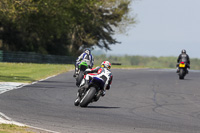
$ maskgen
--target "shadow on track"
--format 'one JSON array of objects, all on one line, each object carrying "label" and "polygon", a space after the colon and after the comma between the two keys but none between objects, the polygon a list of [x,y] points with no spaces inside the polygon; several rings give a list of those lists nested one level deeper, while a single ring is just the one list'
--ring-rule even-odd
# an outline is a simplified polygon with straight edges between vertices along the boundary
[{"label": "shadow on track", "polygon": [[193,79],[188,79],[186,78],[179,81],[189,80],[188,81],[192,80]]},{"label": "shadow on track", "polygon": [[109,109],[117,109],[121,107],[112,107],[100,106],[89,106],[86,108],[96,108]]}]

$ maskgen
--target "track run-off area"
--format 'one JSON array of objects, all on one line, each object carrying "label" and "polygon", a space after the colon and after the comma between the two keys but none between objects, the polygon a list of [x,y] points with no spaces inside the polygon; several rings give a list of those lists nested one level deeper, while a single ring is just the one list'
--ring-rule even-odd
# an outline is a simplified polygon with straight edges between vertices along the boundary
[{"label": "track run-off area", "polygon": [[74,106],[74,102],[78,88],[76,86],[72,71],[52,77],[46,80],[40,81],[34,84],[27,85],[17,89],[0,94],[0,112],[17,122],[36,127],[62,133],[200,133],[200,72],[191,70],[184,80],[180,80],[175,70],[163,69],[112,69],[113,79],[111,89],[107,91],[105,96],[100,98],[99,101],[89,104],[88,108],[83,108]]}]

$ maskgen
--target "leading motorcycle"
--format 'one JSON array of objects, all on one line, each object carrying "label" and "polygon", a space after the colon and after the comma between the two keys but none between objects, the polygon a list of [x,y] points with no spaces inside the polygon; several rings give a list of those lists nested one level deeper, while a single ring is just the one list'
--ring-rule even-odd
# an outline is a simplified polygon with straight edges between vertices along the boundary
[{"label": "leading motorcycle", "polygon": [[179,70],[179,74],[178,72],[179,78],[180,79],[184,79],[185,75],[186,77],[187,71],[187,67],[185,62],[181,62],[178,64]]},{"label": "leading motorcycle", "polygon": [[84,76],[84,72],[88,67],[89,61],[88,60],[84,60],[79,64],[78,68],[79,66],[78,72],[76,78],[76,85],[79,87],[82,80]]}]

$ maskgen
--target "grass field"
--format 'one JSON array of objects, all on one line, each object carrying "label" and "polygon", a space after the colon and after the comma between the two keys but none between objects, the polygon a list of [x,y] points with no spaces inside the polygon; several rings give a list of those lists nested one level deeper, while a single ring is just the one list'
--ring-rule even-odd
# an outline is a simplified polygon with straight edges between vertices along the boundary
[{"label": "grass field", "polygon": [[33,133],[35,132],[31,132],[29,128],[27,127],[22,127],[14,125],[8,124],[0,124],[0,133]]},{"label": "grass field", "polygon": [[[74,70],[74,65],[68,64],[43,64],[25,63],[0,63],[0,82],[16,82],[29,83],[43,79],[50,76],[55,75],[66,72],[70,70]],[[112,68],[119,69],[123,68],[125,69],[140,68],[144,68],[146,67],[136,66],[117,66],[112,65]]]},{"label": "grass field", "polygon": [[47,77],[69,71],[74,69],[74,67],[73,65],[61,64],[42,64],[24,63],[0,63],[0,82],[19,82],[28,83],[36,81]]}]

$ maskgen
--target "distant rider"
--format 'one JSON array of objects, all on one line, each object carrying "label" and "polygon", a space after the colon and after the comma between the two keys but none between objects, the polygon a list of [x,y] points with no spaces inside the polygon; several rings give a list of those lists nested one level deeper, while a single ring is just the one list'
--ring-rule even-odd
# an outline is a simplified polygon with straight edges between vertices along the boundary
[{"label": "distant rider", "polygon": [[[186,51],[184,48],[182,51],[181,49],[181,53],[178,57],[177,62],[177,73],[179,73],[179,67],[178,66],[180,62],[182,62],[186,63],[186,67],[189,68],[190,68],[190,59],[188,55],[187,53],[186,55]],[[187,72],[188,74],[188,69]]]},{"label": "distant rider", "polygon": [[89,82],[93,77],[96,77],[100,79],[105,83],[104,85],[104,89],[101,93],[100,95],[103,96],[105,95],[105,91],[110,89],[113,77],[113,76],[110,70],[111,66],[111,63],[109,61],[105,61],[101,63],[101,67],[97,67],[92,69],[85,69],[87,70],[83,73],[86,74],[87,74],[85,78],[85,84],[83,85],[81,85],[80,89],[78,91],[78,99],[76,100],[80,100],[80,99],[79,95],[83,93],[81,92],[85,90],[84,89],[88,88]]},{"label": "distant rider", "polygon": [[85,49],[83,53],[80,55],[76,61],[75,67],[75,71],[73,76],[76,77],[76,75],[78,72],[79,67],[78,67],[80,63],[84,60],[88,60],[89,62],[88,67],[91,68],[93,67],[94,58],[93,57],[90,50],[89,49]]}]

